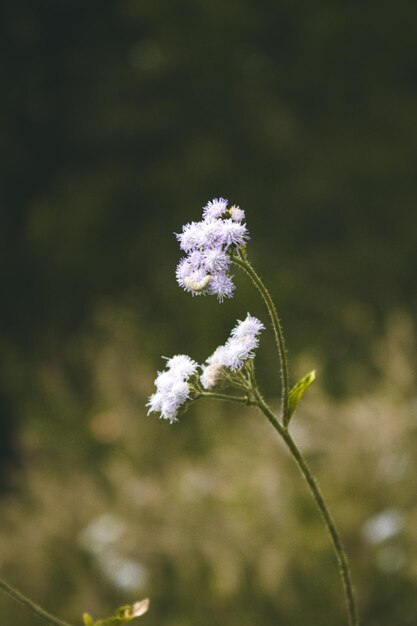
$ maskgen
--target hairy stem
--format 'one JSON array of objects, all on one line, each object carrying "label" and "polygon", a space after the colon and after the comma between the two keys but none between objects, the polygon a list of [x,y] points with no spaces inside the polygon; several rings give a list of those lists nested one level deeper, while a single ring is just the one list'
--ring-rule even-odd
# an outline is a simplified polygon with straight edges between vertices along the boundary
[{"label": "hairy stem", "polygon": [[247,405],[251,403],[248,398],[239,396],[234,396],[226,394],[211,392],[202,392],[199,394],[203,397],[222,400],[238,403],[242,403]]},{"label": "hairy stem", "polygon": [[331,539],[336,554],[345,597],[350,626],[359,626],[359,621],[357,613],[348,561],[337,529],[316,480],[313,475],[301,452],[294,441],[286,428],[282,426],[259,392],[255,390],[257,405],[284,441],[304,478],[308,485],[311,493],[320,511],[321,515]]},{"label": "hairy stem", "polygon": [[28,608],[42,619],[47,623],[53,626],[70,626],[69,624],[52,615],[43,609],[38,605],[26,597],[17,590],[6,583],[4,580],[0,579],[0,588],[9,595],[20,603]]},{"label": "hairy stem", "polygon": [[273,328],[279,356],[281,377],[282,401],[282,419],[284,424],[287,425],[289,418],[288,402],[289,392],[289,377],[287,357],[284,336],[280,320],[276,309],[272,299],[268,291],[263,282],[247,259],[233,255],[232,260],[235,264],[242,268],[249,276],[256,287],[259,291],[267,307],[271,320]]},{"label": "hairy stem", "polygon": [[320,512],[326,528],[330,536],[337,559],[345,597],[350,626],[359,626],[359,622],[355,602],[347,557],[337,530],[329,510],[321,493],[319,486],[301,452],[292,438],[288,430],[288,426],[290,418],[289,409],[289,382],[288,365],[283,330],[273,301],[266,287],[244,254],[232,256],[232,261],[246,272],[260,293],[267,307],[271,319],[279,355],[282,387],[282,422],[278,420],[259,392],[255,379],[253,369],[250,375],[254,399],[252,403],[258,406],[284,441],[306,482]]}]

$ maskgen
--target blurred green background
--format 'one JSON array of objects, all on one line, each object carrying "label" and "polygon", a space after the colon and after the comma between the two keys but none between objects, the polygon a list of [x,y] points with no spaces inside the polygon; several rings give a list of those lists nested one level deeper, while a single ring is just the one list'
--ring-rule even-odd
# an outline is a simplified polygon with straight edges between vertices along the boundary
[{"label": "blurred green background", "polygon": [[[245,209],[251,237],[248,253],[278,302],[287,337],[293,378],[316,366],[319,378],[294,421],[294,431],[326,493],[350,555],[363,622],[368,626],[414,626],[417,622],[417,423],[415,313],[417,301],[417,67],[415,2],[337,2],[218,0],[16,0],[1,7],[1,192],[0,269],[2,279],[0,375],[0,575],[67,621],[79,625],[82,611],[105,617],[119,605],[150,595],[152,610],[139,622],[149,626],[341,625],[346,623],[336,565],[324,530],[297,471],[268,424],[252,411],[199,403],[174,426],[146,415],[145,403],[163,356],[185,351],[201,362],[226,337],[235,321],[248,311],[266,320],[262,304],[244,277],[237,276],[237,296],[220,306],[213,298],[191,298],[177,287],[173,273],[180,254],[173,232],[200,215],[202,205],[219,194]],[[272,334],[264,333],[258,368],[266,392],[278,401]],[[40,622],[3,595],[0,599],[2,625],[37,626]]]}]

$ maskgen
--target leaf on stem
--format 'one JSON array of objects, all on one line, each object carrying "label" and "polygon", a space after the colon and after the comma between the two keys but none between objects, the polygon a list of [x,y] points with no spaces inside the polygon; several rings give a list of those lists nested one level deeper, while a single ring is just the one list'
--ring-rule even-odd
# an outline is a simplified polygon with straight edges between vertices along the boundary
[{"label": "leaf on stem", "polygon": [[134,619],[145,614],[148,610],[149,606],[149,599],[145,599],[137,602],[132,605],[127,605],[120,607],[112,616],[94,622],[92,618],[88,613],[84,613],[83,616],[84,626],[121,626]]},{"label": "leaf on stem", "polygon": [[306,391],[314,381],[316,377],[316,372],[313,370],[305,376],[298,381],[291,390],[289,394],[288,401],[288,411],[287,418],[284,424],[287,426],[300,400]]}]

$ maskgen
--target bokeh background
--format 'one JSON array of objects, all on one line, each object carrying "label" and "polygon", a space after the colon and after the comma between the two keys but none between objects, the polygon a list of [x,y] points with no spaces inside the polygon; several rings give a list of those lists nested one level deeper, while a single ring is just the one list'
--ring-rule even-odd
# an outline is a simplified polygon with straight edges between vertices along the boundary
[{"label": "bokeh background", "polygon": [[[252,238],[248,253],[278,301],[287,337],[293,379],[316,366],[319,378],[294,420],[294,431],[326,493],[350,557],[363,623],[369,626],[411,626],[417,624],[417,423],[415,313],[417,302],[417,101],[416,2],[355,2],[248,0],[19,0],[1,5],[1,219],[0,242],[2,295],[0,310],[0,575],[67,621],[80,625],[83,610],[101,618],[125,603],[150,595],[153,608],[140,622],[149,626],[230,625],[340,626],[346,623],[335,559],[317,513],[295,467],[268,424],[252,411],[199,403],[174,426],[146,414],[145,403],[162,356],[184,352],[201,361],[225,340],[233,323],[248,311],[266,320],[262,304],[243,276],[237,276],[237,296],[221,305],[211,298],[191,298],[175,284],[174,270],[180,254],[173,232],[192,219],[198,219],[207,200],[221,194],[245,209]],[[259,376],[272,403],[278,401],[272,334],[264,333],[258,361]],[[3,595],[0,599],[2,625],[35,626],[41,622]]]}]

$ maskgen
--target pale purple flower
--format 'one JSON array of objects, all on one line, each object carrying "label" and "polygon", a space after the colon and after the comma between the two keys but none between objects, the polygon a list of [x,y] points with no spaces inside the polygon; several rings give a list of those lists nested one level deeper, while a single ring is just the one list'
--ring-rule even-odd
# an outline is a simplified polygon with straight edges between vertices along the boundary
[{"label": "pale purple flower", "polygon": [[221,248],[216,247],[210,248],[204,253],[201,263],[204,267],[206,271],[210,273],[223,272],[227,270],[230,264],[230,258]]},{"label": "pale purple flower", "polygon": [[209,221],[201,221],[202,239],[202,245],[201,249],[204,253],[207,249],[219,247],[222,245],[222,240],[223,236],[222,229],[223,219],[214,219]]},{"label": "pale purple flower", "polygon": [[229,210],[231,218],[235,221],[240,222],[244,220],[245,218],[245,212],[239,207],[234,205]]},{"label": "pale purple flower", "polygon": [[236,371],[240,370],[248,359],[254,357],[254,349],[258,347],[258,339],[248,336],[246,336],[240,339],[233,337],[230,338],[227,345],[228,362],[228,366],[232,371]]},{"label": "pale purple flower", "polygon": [[190,252],[186,258],[193,267],[205,266],[206,264],[206,254],[202,251],[198,249],[195,249]]},{"label": "pale purple flower", "polygon": [[238,248],[244,245],[248,237],[246,226],[235,221],[230,218],[222,221],[221,234],[222,245],[225,246],[226,249],[232,246]]},{"label": "pale purple flower", "polygon": [[181,249],[185,252],[189,252],[193,250],[197,249],[203,245],[204,232],[201,226],[201,222],[193,222],[186,224],[183,228],[183,233],[177,236],[178,241],[179,239]]},{"label": "pale purple flower", "polygon": [[178,420],[176,417],[179,409],[187,400],[191,398],[188,380],[197,372],[198,364],[186,355],[177,355],[167,360],[166,370],[159,372],[155,381],[156,392],[150,396],[147,405],[149,408],[148,414],[152,412],[160,413],[161,418],[168,419],[171,423]]},{"label": "pale purple flower", "polygon": [[217,295],[219,302],[222,302],[224,298],[231,298],[233,295],[235,287],[232,281],[232,276],[227,274],[223,271],[219,271],[212,276],[207,293],[213,293]]},{"label": "pale purple flower", "polygon": [[225,369],[229,369],[233,372],[240,370],[249,358],[254,358],[254,350],[258,347],[259,343],[258,335],[265,327],[259,320],[248,313],[244,321],[239,321],[233,329],[229,338],[223,346],[219,346],[215,351],[206,361],[207,365],[202,366],[203,372],[200,378],[201,383],[205,389],[211,389],[218,383]]},{"label": "pale purple flower", "polygon": [[228,201],[223,198],[215,198],[207,203],[203,209],[203,219],[212,219],[220,217],[226,212],[227,208]]},{"label": "pale purple flower", "polygon": [[258,319],[252,316],[248,313],[246,318],[238,323],[233,329],[231,333],[231,336],[237,339],[243,339],[247,337],[254,339],[265,327]]},{"label": "pale purple flower", "polygon": [[227,208],[227,200],[223,198],[215,198],[207,203],[203,210],[203,219],[199,222],[190,222],[184,226],[181,233],[176,235],[182,250],[188,255],[181,259],[177,267],[176,274],[177,280],[181,287],[194,295],[216,294],[220,302],[225,298],[232,298],[234,287],[230,273],[231,259],[231,254],[237,251],[245,244],[249,237],[246,225],[240,222],[244,219],[244,212],[237,207]]},{"label": "pale purple flower", "polygon": [[257,318],[253,317],[248,313],[244,321],[238,321],[238,324],[232,329],[231,335],[226,344],[228,357],[228,366],[232,371],[236,371],[242,368],[245,362],[250,358],[254,358],[254,350],[258,347],[259,343],[258,335],[265,327]]}]

